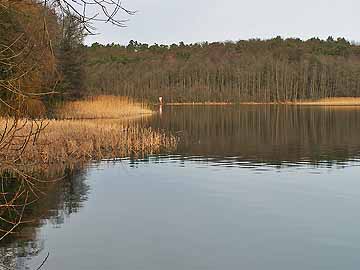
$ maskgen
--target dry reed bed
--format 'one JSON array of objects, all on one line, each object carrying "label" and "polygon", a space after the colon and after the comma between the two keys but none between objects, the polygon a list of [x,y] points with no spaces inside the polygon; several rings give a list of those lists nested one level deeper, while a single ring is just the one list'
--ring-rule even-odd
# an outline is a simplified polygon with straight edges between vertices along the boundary
[{"label": "dry reed bed", "polygon": [[[31,143],[27,146],[24,152],[21,156],[21,163],[25,164],[37,161],[46,164],[52,164],[60,162],[75,162],[93,160],[97,160],[130,156],[141,156],[158,153],[161,151],[172,151],[176,146],[177,140],[174,136],[168,135],[162,132],[153,130],[150,128],[144,128],[134,124],[125,124],[119,121],[87,120],[50,120],[46,129],[40,133],[35,144]],[[26,128],[22,131],[26,134]],[[15,142],[13,148],[15,148],[17,142]],[[10,156],[17,153],[9,153]]]},{"label": "dry reed bed", "polygon": [[340,97],[336,98],[327,98],[311,101],[303,101],[297,102],[294,104],[299,105],[310,105],[329,106],[356,106],[360,105],[360,97]]},{"label": "dry reed bed", "polygon": [[55,113],[58,118],[63,119],[116,119],[139,116],[140,115],[148,115],[154,113],[144,104],[135,102],[130,99],[126,97],[108,96],[98,96],[96,97],[92,97],[85,100],[78,101],[68,102],[58,108]]},{"label": "dry reed bed", "polygon": [[[177,139],[173,136],[148,128],[144,128],[130,121],[137,118],[150,115],[153,113],[146,105],[135,102],[125,97],[107,96],[99,96],[80,101],[68,102],[57,108],[56,113],[56,118],[61,120],[44,120],[48,125],[37,137],[35,143],[29,143],[22,154],[20,160],[22,164],[30,164],[38,162],[45,164],[52,164],[62,162],[70,163],[82,161],[108,159],[109,158],[119,158],[129,156],[142,156],[157,153],[161,151],[171,151],[176,147]],[[21,135],[25,137],[29,132],[32,122],[26,122],[25,128],[23,128],[17,133],[18,138],[13,141],[12,151],[6,154],[9,157],[15,157],[17,153],[16,149],[23,143],[24,139]],[[0,131],[4,130],[5,120],[0,118]],[[23,124],[19,122],[19,127]]]}]

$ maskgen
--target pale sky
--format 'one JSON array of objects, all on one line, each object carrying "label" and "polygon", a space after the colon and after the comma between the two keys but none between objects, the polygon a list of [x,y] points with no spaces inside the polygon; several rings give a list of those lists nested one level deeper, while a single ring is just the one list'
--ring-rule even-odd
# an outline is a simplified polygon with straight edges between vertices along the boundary
[{"label": "pale sky", "polygon": [[[275,37],[279,35],[283,37],[297,37],[304,39],[315,37],[326,38],[330,35],[334,37],[344,37],[350,41],[360,41],[360,0],[239,0],[127,0],[122,2],[126,8],[139,11],[136,15],[130,17],[126,28],[120,28],[104,23],[95,24],[100,34],[95,36],[87,37],[86,44],[97,42],[105,44],[112,43],[128,44],[131,39],[146,43],[170,44],[180,42],[191,43],[205,41],[222,41],[231,40],[236,41],[241,39],[258,38],[265,39]],[[119,13],[122,18],[128,18]]]}]

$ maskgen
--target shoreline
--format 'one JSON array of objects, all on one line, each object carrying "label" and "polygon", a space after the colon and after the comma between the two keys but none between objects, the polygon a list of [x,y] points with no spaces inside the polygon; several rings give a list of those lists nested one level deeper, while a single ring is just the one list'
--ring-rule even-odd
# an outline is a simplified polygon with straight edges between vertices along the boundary
[{"label": "shoreline", "polygon": [[[217,106],[238,105],[274,105],[297,106],[339,106],[344,107],[351,106],[355,107],[360,106],[360,97],[349,97],[351,98],[344,97],[339,98],[330,98],[315,100],[290,101],[280,102],[191,102],[186,102],[182,103],[178,102],[165,103],[162,105],[173,106]],[[160,103],[156,105],[161,105]]]}]

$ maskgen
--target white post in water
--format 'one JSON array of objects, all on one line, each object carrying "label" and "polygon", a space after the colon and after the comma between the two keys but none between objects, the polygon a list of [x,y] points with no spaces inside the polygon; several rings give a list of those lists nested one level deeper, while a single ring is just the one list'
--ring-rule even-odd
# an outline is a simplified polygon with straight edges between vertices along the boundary
[{"label": "white post in water", "polygon": [[161,117],[163,109],[162,107],[163,103],[163,99],[161,95],[159,98],[160,106],[159,111]]}]

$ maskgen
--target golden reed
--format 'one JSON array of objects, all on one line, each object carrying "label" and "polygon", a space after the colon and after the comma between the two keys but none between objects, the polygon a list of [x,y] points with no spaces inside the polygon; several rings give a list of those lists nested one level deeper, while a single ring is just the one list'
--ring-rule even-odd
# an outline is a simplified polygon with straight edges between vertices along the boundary
[{"label": "golden reed", "polygon": [[[58,108],[57,115],[61,120],[44,120],[48,125],[39,135],[36,139],[35,143],[30,142],[21,156],[19,162],[23,164],[31,164],[37,162],[44,164],[52,164],[60,162],[72,162],[118,158],[129,156],[141,156],[158,153],[162,151],[172,151],[177,146],[177,141],[176,137],[164,133],[150,128],[145,128],[127,120],[145,116],[154,113],[148,108],[142,104],[134,102],[126,98],[109,96],[101,96],[81,101],[77,101],[68,103]],[[12,142],[14,146],[9,151],[8,156],[16,156],[16,145],[23,143],[23,138],[20,137]],[[25,137],[31,127],[31,121],[25,125],[21,132]],[[0,118],[0,131],[4,129],[5,120]]]},{"label": "golden reed", "polygon": [[68,102],[61,106],[56,110],[56,116],[62,119],[118,119],[126,117],[131,117],[143,115],[148,115],[153,113],[146,105],[141,103],[135,102],[130,99],[126,97],[108,96],[98,96],[96,97],[92,97],[85,100],[78,101]]}]

